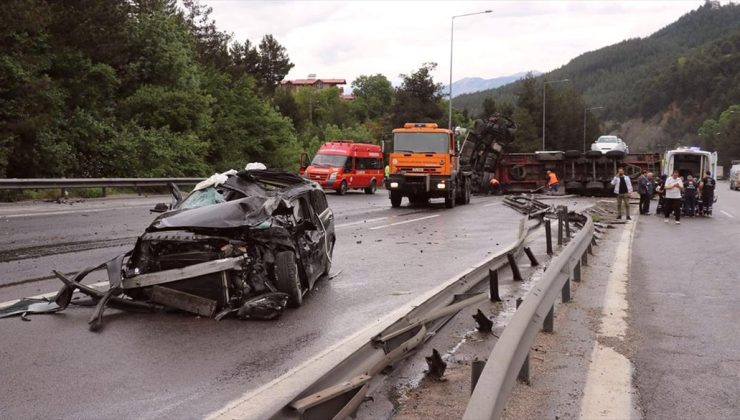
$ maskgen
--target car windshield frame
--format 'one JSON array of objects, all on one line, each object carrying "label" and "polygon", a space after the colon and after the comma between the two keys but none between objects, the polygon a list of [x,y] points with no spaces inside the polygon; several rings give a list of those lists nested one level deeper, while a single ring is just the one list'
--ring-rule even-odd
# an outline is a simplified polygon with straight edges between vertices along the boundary
[{"label": "car windshield frame", "polygon": [[339,168],[344,167],[347,161],[348,157],[347,155],[342,155],[322,153],[317,153],[314,157],[311,162],[311,166],[324,167],[334,167]]},{"label": "car windshield frame", "polygon": [[601,138],[597,139],[596,143],[602,144],[606,143],[611,144],[617,144],[619,143],[619,139],[616,137],[599,137]]},{"label": "car windshield frame", "polygon": [[449,137],[447,133],[439,132],[401,132],[394,133],[393,148],[394,152],[430,153],[438,153],[445,154],[449,152]]},{"label": "car windshield frame", "polygon": [[215,186],[209,186],[204,188],[194,191],[189,194],[177,205],[177,209],[182,210],[186,210],[208,206],[223,203],[228,201],[224,194],[222,194]]}]

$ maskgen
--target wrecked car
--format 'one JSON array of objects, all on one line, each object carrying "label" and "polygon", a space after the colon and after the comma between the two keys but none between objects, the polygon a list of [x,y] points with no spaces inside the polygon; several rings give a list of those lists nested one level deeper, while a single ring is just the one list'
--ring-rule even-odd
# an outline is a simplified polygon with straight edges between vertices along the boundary
[{"label": "wrecked car", "polygon": [[[285,307],[297,307],[302,304],[304,295],[321,278],[329,275],[335,242],[334,217],[320,185],[292,173],[274,170],[244,170],[215,175],[199,184],[184,199],[175,185],[170,186],[174,197],[171,205],[159,204],[151,211],[162,212],[138,239],[132,250],[98,266],[82,270],[72,279],[54,271],[65,284],[53,301],[63,308],[68,305],[75,289],[89,295],[97,304],[90,322],[92,330],[101,327],[103,310],[107,307],[138,311],[176,309],[219,319],[231,314],[243,319],[272,319],[281,315]],[[111,287],[106,291],[100,291],[80,283],[86,275],[98,269],[106,269]]]}]

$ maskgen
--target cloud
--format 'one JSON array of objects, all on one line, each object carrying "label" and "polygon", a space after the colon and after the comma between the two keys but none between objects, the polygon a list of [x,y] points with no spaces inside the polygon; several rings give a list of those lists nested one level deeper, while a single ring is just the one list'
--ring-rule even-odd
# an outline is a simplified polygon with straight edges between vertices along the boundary
[{"label": "cloud", "polygon": [[448,83],[450,58],[450,25],[452,16],[491,9],[493,13],[455,18],[453,70],[455,80],[465,77],[491,78],[529,70],[549,71],[563,65],[580,54],[631,38],[647,36],[703,4],[703,0],[689,1],[452,1],[298,1],[292,2],[203,0],[211,8],[218,27],[234,34],[237,40],[249,39],[257,44],[264,34],[271,34],[286,48],[295,67],[287,77],[300,79],[314,72],[320,77],[345,78],[349,83],[359,75],[382,73],[397,85],[400,81],[399,75],[413,72],[425,62],[438,62],[438,67],[434,75],[436,82]]}]

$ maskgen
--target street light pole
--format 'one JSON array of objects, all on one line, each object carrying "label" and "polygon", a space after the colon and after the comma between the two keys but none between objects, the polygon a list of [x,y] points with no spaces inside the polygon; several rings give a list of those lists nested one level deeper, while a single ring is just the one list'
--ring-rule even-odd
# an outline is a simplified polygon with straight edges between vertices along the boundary
[{"label": "street light pole", "polygon": [[570,79],[561,79],[563,80],[551,81],[545,81],[543,85],[543,120],[542,129],[543,133],[542,138],[542,151],[546,150],[545,147],[545,128],[546,122],[545,124],[546,110],[546,88],[547,84],[552,84],[557,83],[568,82]]},{"label": "street light pole", "polygon": [[585,154],[586,150],[586,116],[588,111],[591,110],[599,109],[603,109],[606,107],[600,106],[596,107],[593,107],[585,108],[584,111],[583,136],[583,151]]},{"label": "street light pole", "polygon": [[451,21],[451,27],[450,50],[450,69],[448,91],[449,91],[448,114],[448,128],[452,131],[452,79],[453,75],[452,71],[453,61],[453,50],[454,28],[454,20],[455,18],[491,13],[491,10],[484,10],[486,11],[465,14],[452,16]]}]

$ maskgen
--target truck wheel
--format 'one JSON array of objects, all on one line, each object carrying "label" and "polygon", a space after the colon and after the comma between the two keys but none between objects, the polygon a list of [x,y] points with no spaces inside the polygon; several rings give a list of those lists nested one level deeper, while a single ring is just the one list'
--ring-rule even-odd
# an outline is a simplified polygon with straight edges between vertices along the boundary
[{"label": "truck wheel", "polygon": [[402,199],[402,196],[400,192],[395,191],[391,191],[390,196],[391,203],[392,207],[396,208],[400,207]]},{"label": "truck wheel", "polygon": [[347,182],[343,180],[339,187],[336,191],[338,194],[339,195],[344,195],[347,191],[348,189]]},{"label": "truck wheel", "polygon": [[456,203],[456,191],[452,191],[452,192],[449,196],[445,198],[445,207],[449,209],[454,208]]},{"label": "truck wheel", "polygon": [[370,186],[365,188],[364,190],[366,194],[374,194],[376,191],[377,186],[376,185],[376,181],[374,178],[371,182]]},{"label": "truck wheel", "polygon": [[276,286],[279,291],[288,294],[288,306],[293,308],[301,306],[303,297],[302,288],[298,273],[298,269],[294,253],[291,251],[283,251],[277,253],[275,257],[275,266]]}]

